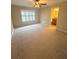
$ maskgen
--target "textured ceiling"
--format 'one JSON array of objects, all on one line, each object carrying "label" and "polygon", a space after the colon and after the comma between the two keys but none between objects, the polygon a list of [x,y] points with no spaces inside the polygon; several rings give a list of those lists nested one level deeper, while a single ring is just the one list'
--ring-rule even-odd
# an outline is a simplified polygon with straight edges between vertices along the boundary
[{"label": "textured ceiling", "polygon": [[[35,2],[34,0],[11,0],[11,4],[14,5],[25,6],[29,7],[33,7]],[[44,7],[49,6],[60,3],[65,1],[67,0],[40,0],[40,3],[46,3],[48,4],[42,7]]]}]

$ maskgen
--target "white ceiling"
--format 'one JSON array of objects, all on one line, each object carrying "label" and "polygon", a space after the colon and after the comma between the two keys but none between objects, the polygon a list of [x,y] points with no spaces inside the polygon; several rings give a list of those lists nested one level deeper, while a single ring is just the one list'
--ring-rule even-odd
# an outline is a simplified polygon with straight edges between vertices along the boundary
[{"label": "white ceiling", "polygon": [[[11,4],[14,5],[25,6],[29,7],[33,7],[35,2],[34,0],[11,0]],[[48,4],[42,7],[44,7],[49,6],[60,3],[68,0],[40,0],[40,3],[46,3]]]}]

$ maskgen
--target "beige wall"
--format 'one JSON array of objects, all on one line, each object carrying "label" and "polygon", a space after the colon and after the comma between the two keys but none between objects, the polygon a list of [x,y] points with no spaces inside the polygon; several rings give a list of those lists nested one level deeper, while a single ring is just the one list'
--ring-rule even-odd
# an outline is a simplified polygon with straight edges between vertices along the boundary
[{"label": "beige wall", "polygon": [[58,20],[57,25],[57,29],[61,31],[67,32],[67,2],[63,2],[65,3],[60,4],[60,8]]},{"label": "beige wall", "polygon": [[42,24],[48,24],[46,25],[50,24],[50,20],[49,22],[51,14],[50,15],[50,11],[51,13],[50,8],[43,8],[41,9],[40,10],[40,19]]},{"label": "beige wall", "polygon": [[51,8],[55,8],[58,7],[59,9],[59,13],[57,23],[57,30],[63,31],[66,32],[67,30],[67,2],[66,1],[61,3],[60,3],[56,5],[50,6],[52,7],[46,7],[39,10],[41,11],[40,14],[41,12],[40,17],[41,23],[46,24],[52,24],[50,23],[51,21],[51,15],[50,17],[51,13],[50,10],[51,12]]},{"label": "beige wall", "polygon": [[11,22],[11,34],[13,34],[14,29],[12,20]]},{"label": "beige wall", "polygon": [[67,32],[67,2],[63,2],[65,3],[60,4],[59,9],[60,7],[59,15],[57,23],[57,30],[58,30],[62,31]]},{"label": "beige wall", "polygon": [[[18,6],[12,5],[11,8],[12,6],[11,11],[11,13],[12,17],[13,25],[15,28],[28,25],[39,23],[40,23],[40,15],[39,17],[40,13],[39,9],[37,9],[25,7]],[[21,14],[21,10],[31,10],[35,11],[36,15],[35,19],[36,17],[36,20],[35,21],[29,22],[22,22]]]}]

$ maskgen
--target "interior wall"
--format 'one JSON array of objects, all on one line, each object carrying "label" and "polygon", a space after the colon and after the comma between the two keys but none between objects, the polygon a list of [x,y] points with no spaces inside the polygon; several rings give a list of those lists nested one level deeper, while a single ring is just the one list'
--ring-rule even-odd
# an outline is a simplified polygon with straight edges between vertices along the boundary
[{"label": "interior wall", "polygon": [[52,8],[47,8],[49,7],[45,8],[41,8],[40,11],[40,19],[42,24],[44,24],[49,25],[50,23],[49,19],[50,21],[50,15],[51,17],[50,12],[51,12],[50,9]]},{"label": "interior wall", "polygon": [[[14,28],[21,27],[33,24],[40,23],[40,13],[39,9],[37,9],[25,7],[13,5],[11,7],[11,12],[13,24]],[[36,20],[34,21],[26,22],[22,22],[21,14],[21,10],[31,10],[35,11],[35,16]]]},{"label": "interior wall", "polygon": [[51,8],[51,19],[56,18],[58,18],[59,8]]},{"label": "interior wall", "polygon": [[12,20],[11,22],[11,34],[13,34],[14,29]]},{"label": "interior wall", "polygon": [[59,8],[60,10],[59,11],[59,15],[57,23],[57,30],[64,31],[62,32],[67,32],[67,2],[63,2],[65,3],[60,4]]}]

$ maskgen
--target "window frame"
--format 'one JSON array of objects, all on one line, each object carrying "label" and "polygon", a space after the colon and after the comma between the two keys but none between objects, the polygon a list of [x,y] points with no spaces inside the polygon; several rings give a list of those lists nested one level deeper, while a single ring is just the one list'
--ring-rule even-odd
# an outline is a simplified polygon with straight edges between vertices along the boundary
[{"label": "window frame", "polygon": [[[31,10],[22,10],[21,12],[21,16],[22,22],[31,22],[35,21],[35,11]],[[23,19],[24,17],[25,19],[25,20]],[[26,18],[27,18],[28,19],[26,19]]]}]

